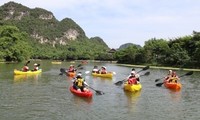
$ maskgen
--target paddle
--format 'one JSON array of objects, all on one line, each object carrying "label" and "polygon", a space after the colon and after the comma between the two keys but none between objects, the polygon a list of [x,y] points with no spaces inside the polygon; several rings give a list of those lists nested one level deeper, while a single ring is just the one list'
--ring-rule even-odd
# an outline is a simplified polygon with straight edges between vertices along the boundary
[{"label": "paddle", "polygon": [[115,75],[116,75],[116,72],[111,72]]},{"label": "paddle", "polygon": [[86,74],[90,73],[90,71],[85,71],[85,75]]},{"label": "paddle", "polygon": [[[117,82],[114,84],[119,86],[123,84],[126,79],[123,79],[123,80]],[[150,66],[147,66],[145,67],[141,70],[135,73],[138,73],[142,71],[144,71],[150,68],[148,67]],[[147,74],[149,74],[148,72]]]},{"label": "paddle", "polygon": [[166,77],[161,77],[163,78],[159,78],[154,81],[157,82],[162,79]]},{"label": "paddle", "polygon": [[93,88],[89,86],[88,87],[95,91],[97,95],[101,95],[106,94],[104,92],[97,90],[96,90]]},{"label": "paddle", "polygon": [[78,68],[82,66],[82,64],[80,64],[76,67]]},{"label": "paddle", "polygon": [[[193,71],[191,71],[187,73],[180,76],[179,78],[186,76],[192,75],[193,73]],[[164,82],[160,83],[155,84],[157,85],[155,86],[160,87],[164,84]]]},{"label": "paddle", "polygon": [[30,62],[31,61],[27,61],[25,64],[26,67]]},{"label": "paddle", "polygon": [[41,64],[37,64],[37,67],[41,66],[39,65]]},{"label": "paddle", "polygon": [[62,72],[58,75],[61,75],[66,74],[66,69],[64,68],[60,68],[60,72]]},{"label": "paddle", "polygon": [[150,68],[148,67],[150,66],[147,66],[145,67],[141,70],[136,73],[138,73],[142,71],[144,71]]},{"label": "paddle", "polygon": [[149,72],[144,73],[146,74],[140,75],[141,76],[147,76],[151,73]]}]

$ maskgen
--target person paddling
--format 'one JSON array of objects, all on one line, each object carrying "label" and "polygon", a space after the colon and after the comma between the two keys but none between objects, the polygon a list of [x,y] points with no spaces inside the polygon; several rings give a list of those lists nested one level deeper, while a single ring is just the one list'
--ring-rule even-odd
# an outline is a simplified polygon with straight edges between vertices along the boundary
[{"label": "person paddling", "polygon": [[39,67],[37,63],[36,64],[35,62],[33,71],[38,71],[39,69]]},{"label": "person paddling", "polygon": [[82,76],[81,72],[79,72],[73,82],[73,88],[79,91],[86,92],[88,91],[88,88],[85,86],[89,86],[86,82],[84,78],[82,78]]},{"label": "person paddling", "polygon": [[132,71],[130,75],[128,76],[127,80],[128,84],[132,84],[130,85],[134,84],[138,84],[139,83],[138,78],[139,80],[139,76],[137,79],[135,71]]},{"label": "person paddling", "polygon": [[139,76],[140,78],[140,75],[136,73],[135,69],[133,68],[131,72],[131,73],[127,78],[128,80],[129,77],[134,75],[134,76],[138,82],[140,81]]},{"label": "person paddling", "polygon": [[65,72],[75,72],[76,71],[74,67],[74,65],[70,65],[69,69]]},{"label": "person paddling", "polygon": [[93,67],[92,73],[99,73],[98,66],[94,66],[94,69]]},{"label": "person paddling", "polygon": [[165,80],[167,80],[167,81],[171,78],[172,74],[173,71],[171,70],[169,70],[167,76],[166,75]]},{"label": "person paddling", "polygon": [[100,72],[102,74],[107,74],[107,71],[105,66],[102,66]]},{"label": "person paddling", "polygon": [[29,71],[29,68],[27,64],[26,63],[22,69],[23,72],[25,72]]},{"label": "person paddling", "polygon": [[171,75],[170,79],[168,79],[168,83],[169,82],[177,83],[177,80],[181,80],[180,79],[176,74],[177,73],[173,71]]}]

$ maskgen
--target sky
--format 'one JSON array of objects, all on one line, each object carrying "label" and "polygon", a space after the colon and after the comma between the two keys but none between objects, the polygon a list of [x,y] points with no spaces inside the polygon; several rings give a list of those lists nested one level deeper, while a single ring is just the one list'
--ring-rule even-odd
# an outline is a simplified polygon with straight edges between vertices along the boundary
[{"label": "sky", "polygon": [[[76,22],[85,32],[87,37],[95,37],[97,36],[103,39],[106,44],[111,48],[119,48],[122,44],[129,43],[137,44],[143,46],[144,46],[145,42],[153,38],[162,39],[168,40],[189,35],[194,31],[200,32],[200,0],[11,0],[18,3],[19,3],[32,9],[36,7],[42,8],[52,12],[56,18],[56,19],[60,21],[65,18],[70,18]],[[0,0],[0,6],[10,1],[10,0]]]}]

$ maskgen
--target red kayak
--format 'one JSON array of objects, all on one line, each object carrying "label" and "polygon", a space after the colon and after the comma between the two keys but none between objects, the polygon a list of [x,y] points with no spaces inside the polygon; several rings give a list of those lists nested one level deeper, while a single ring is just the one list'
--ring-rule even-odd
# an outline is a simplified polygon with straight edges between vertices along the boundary
[{"label": "red kayak", "polygon": [[177,82],[179,83],[173,82],[169,82],[166,80],[164,80],[164,86],[169,89],[176,90],[180,90],[182,86],[181,83]]},{"label": "red kayak", "polygon": [[77,90],[73,88],[73,85],[72,87],[71,85],[70,90],[73,94],[81,97],[85,97],[89,98],[92,97],[93,94],[90,90],[86,92],[78,91]]}]

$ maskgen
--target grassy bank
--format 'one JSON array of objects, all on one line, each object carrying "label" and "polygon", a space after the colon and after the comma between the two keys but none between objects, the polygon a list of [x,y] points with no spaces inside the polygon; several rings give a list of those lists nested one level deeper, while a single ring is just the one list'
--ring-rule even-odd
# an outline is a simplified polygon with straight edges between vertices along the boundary
[{"label": "grassy bank", "polygon": [[[162,69],[169,70],[169,69],[173,70],[177,70],[190,71],[195,71],[200,72],[200,69],[193,69],[183,68],[169,67],[153,66],[150,66],[150,68],[155,69]],[[132,67],[136,67],[141,68],[146,66],[144,65],[138,65],[124,64],[118,64],[116,65],[123,66]]]}]

